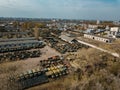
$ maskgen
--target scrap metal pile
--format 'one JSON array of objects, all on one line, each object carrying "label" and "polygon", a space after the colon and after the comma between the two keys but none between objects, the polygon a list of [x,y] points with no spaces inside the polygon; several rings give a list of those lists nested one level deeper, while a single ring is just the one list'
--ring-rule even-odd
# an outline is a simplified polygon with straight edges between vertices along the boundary
[{"label": "scrap metal pile", "polygon": [[42,84],[48,82],[49,82],[53,79],[59,78],[68,74],[69,74],[70,66],[70,64],[69,64],[64,61],[63,57],[57,56],[53,56],[55,57],[51,57],[46,60],[41,60],[40,63],[40,67],[39,67],[35,69],[29,70],[21,74],[16,75],[14,79],[15,83],[18,83],[18,88],[24,89],[27,88],[37,85]]}]

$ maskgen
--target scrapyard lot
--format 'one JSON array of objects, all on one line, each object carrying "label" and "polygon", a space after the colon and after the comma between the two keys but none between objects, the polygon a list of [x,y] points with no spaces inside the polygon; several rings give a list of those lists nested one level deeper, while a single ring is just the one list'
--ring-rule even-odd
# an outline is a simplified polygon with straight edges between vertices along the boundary
[{"label": "scrapyard lot", "polygon": [[[0,66],[0,82],[4,82],[5,83],[1,83],[0,88],[0,89],[7,90],[5,89],[10,89],[9,87],[11,87],[11,82],[9,78],[10,77],[14,77],[15,74],[19,74],[28,70],[35,69],[33,68],[39,67],[40,62],[38,61],[45,60],[50,57],[58,55],[61,56],[60,52],[61,53],[72,52],[76,51],[80,48],[85,47],[80,44],[78,42],[76,46],[73,45],[73,46],[66,42],[62,40],[58,39],[55,39],[60,43],[57,43],[53,42],[51,47],[47,46],[46,46],[43,48],[31,47],[27,47],[27,49],[25,51],[29,51],[26,53],[30,53],[29,54],[35,50],[38,50],[38,52],[37,57],[35,54],[35,57],[30,55],[30,56],[24,52],[24,49],[25,48],[19,49],[13,48],[12,50],[10,49],[10,53],[6,50],[9,50],[9,48],[7,49],[5,49],[5,48],[1,51],[5,53],[3,58],[3,55],[0,56],[4,59],[5,59],[6,62],[2,62]],[[13,57],[11,61],[11,58],[11,57],[9,58],[10,60],[7,61],[8,58],[7,57],[6,59],[7,55],[12,56],[15,57],[13,61]],[[20,57],[18,53],[20,53],[21,54],[23,58]],[[38,55],[39,53],[40,55],[39,57]],[[60,71],[59,69],[56,71]],[[53,67],[55,67],[54,65]],[[12,89],[14,88],[10,88]],[[7,51],[7,54],[6,53]],[[11,62],[12,61],[14,62]],[[54,73],[54,70],[53,71]]]},{"label": "scrapyard lot", "polygon": [[[0,74],[0,82],[3,82],[3,83],[1,83],[1,85],[0,85],[0,89],[2,89],[2,90],[14,90],[14,88],[11,89],[9,88],[12,85],[9,83],[9,77],[12,76],[14,77],[14,74],[19,74],[35,68],[35,67],[39,67],[40,66],[40,62],[41,60],[47,60],[47,58],[51,57],[56,55],[62,55],[56,51],[55,49],[49,47],[49,46],[44,47],[44,48],[40,49],[42,54],[41,54],[41,57],[39,57],[39,58],[37,57],[37,58],[33,58],[31,59],[31,58],[29,58],[25,60],[22,60],[23,61],[7,62],[7,63],[3,63],[0,65],[0,73],[2,73],[2,74]],[[77,80],[73,78],[77,78],[75,75],[79,75],[79,73],[78,74],[68,75],[67,78],[62,77],[62,78],[55,80],[53,82],[52,81],[50,83],[47,83],[42,85],[39,85],[28,89],[28,90],[40,90],[41,89],[41,90],[49,90],[49,89],[45,89],[45,88],[53,88],[51,90],[53,90],[54,88],[56,88],[55,90],[57,90],[57,88],[59,88],[59,90],[67,90],[62,88],[64,88],[63,85],[60,82],[64,82],[63,84],[68,85],[68,86],[65,86],[65,87],[70,87],[71,86],[71,82],[74,81],[75,85],[77,85],[75,82],[77,82]],[[83,64],[82,60],[85,61],[85,58],[83,57],[90,58],[85,56],[85,54],[84,53],[86,53],[87,48],[84,52],[82,50],[83,54],[79,52],[78,54],[80,53],[80,55],[83,55],[81,56],[82,60],[79,58],[78,60],[79,62],[82,62],[81,64]],[[95,53],[96,53],[96,50],[95,50],[95,53],[93,54],[90,53],[90,55],[94,55],[95,54],[95,55],[98,57],[99,55],[96,55]],[[77,63],[75,64],[77,66],[76,64],[78,64],[79,67],[83,65],[79,65],[79,63]],[[87,62],[85,68],[88,68]],[[96,60],[99,60],[95,58],[92,58],[92,59],[95,59],[95,62]],[[85,73],[87,73],[87,71],[84,73],[86,75]],[[89,73],[89,70],[88,70],[88,73]],[[60,89],[61,87],[62,89]],[[109,60],[109,59],[106,59]],[[69,80],[72,80],[72,81]],[[90,62],[92,62],[90,61]],[[83,69],[85,69],[83,68]],[[90,71],[92,71],[90,70]],[[88,74],[88,75],[90,75]],[[81,51],[81,50],[80,51]],[[91,51],[90,52],[91,52]],[[76,56],[76,55],[75,55]],[[84,56],[84,57],[83,56]],[[90,59],[91,60],[91,59]],[[74,63],[73,64],[74,64]],[[86,66],[87,66],[87,67]],[[84,76],[84,75],[83,75]],[[69,89],[70,89],[70,88]]]},{"label": "scrapyard lot", "polygon": [[16,61],[12,62],[8,62],[2,63],[0,65],[0,82],[4,82],[2,83],[0,83],[0,89],[3,90],[8,90],[10,86],[9,80],[9,76],[14,76],[14,74],[22,73],[23,72],[34,68],[39,66],[39,61],[41,60],[48,59],[46,58],[51,57],[57,55],[62,55],[56,51],[48,46],[43,47],[45,48],[40,49],[41,53],[41,56],[36,58],[29,58],[25,60]]},{"label": "scrapyard lot", "polygon": [[[17,90],[19,89],[17,85],[20,83],[20,86],[22,90],[24,89],[33,90],[39,90],[39,88],[42,90],[46,90],[44,89],[52,86],[57,88],[58,87],[63,89],[64,88],[66,87],[70,87],[71,84],[69,83],[72,81],[77,82],[78,79],[82,78],[82,76],[87,75],[85,76],[90,77],[91,74],[93,69],[97,67],[98,68],[94,70],[99,70],[103,69],[107,67],[107,64],[100,61],[101,62],[91,63],[94,65],[89,65],[89,62],[88,65],[85,61],[86,59],[82,56],[80,57],[76,63],[74,59],[78,56],[80,55],[77,55],[85,49],[84,53],[86,53],[87,49],[88,51],[92,48],[87,47],[83,45],[83,46],[79,43],[75,42],[76,45],[75,48],[69,43],[64,41],[60,39],[55,39],[56,41],[55,40],[50,38],[50,43],[46,41],[47,43],[47,45],[43,48],[33,48],[29,50],[25,50],[30,52],[36,50],[40,50],[40,56],[38,57],[32,57],[34,58],[29,57],[19,60],[11,62],[5,62],[1,63],[0,68],[0,82],[4,82],[0,84],[0,89],[5,90]],[[72,59],[68,56],[69,57],[63,60],[68,60],[69,63],[71,68],[67,72],[68,68],[64,65],[64,63],[58,60],[59,64],[57,63],[50,62],[50,61],[54,60],[49,57],[53,57],[57,55],[59,56],[63,55],[66,57],[67,54],[69,55],[71,53],[72,55],[73,53],[74,58]],[[16,80],[17,75],[20,75],[20,82],[14,83],[10,83],[13,82],[15,78]],[[64,54],[59,51],[63,50],[66,49],[64,50],[66,50]],[[84,60],[80,65],[77,63],[79,60],[79,62],[81,61]],[[65,80],[65,85],[64,87],[64,84],[62,88],[62,85],[61,82],[64,82]],[[91,60],[95,59],[98,60],[100,59],[96,58],[92,58]],[[86,63],[82,68],[80,67],[84,64],[83,63]],[[61,47],[62,45],[66,47],[66,48]],[[101,57],[103,57],[100,55],[95,55]],[[23,50],[18,51],[21,52],[23,52]],[[114,61],[114,58],[112,56],[113,61],[112,62]],[[49,62],[48,58],[51,59]],[[107,59],[103,61],[110,60],[108,59]],[[75,51],[71,51],[71,50],[75,50]],[[11,53],[15,52],[17,51],[14,51]],[[69,53],[65,53],[67,52],[71,52]],[[89,55],[93,55],[95,54],[91,54]],[[77,51],[78,49],[80,52]],[[66,86],[66,85],[70,85],[68,86]],[[47,90],[49,90],[49,89],[45,89]],[[81,47],[76,47],[79,46]],[[52,90],[54,89],[53,87]],[[57,90],[56,88],[55,90]],[[48,45],[50,46],[47,46]],[[61,50],[58,50],[59,49]],[[96,53],[96,50],[95,51]],[[88,57],[87,58],[88,60]],[[81,58],[83,59],[80,59]]]}]

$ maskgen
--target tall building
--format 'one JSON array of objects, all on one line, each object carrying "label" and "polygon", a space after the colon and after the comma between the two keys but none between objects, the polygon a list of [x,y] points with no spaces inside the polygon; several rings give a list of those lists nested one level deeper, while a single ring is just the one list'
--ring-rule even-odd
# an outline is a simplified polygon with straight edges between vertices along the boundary
[{"label": "tall building", "polygon": [[100,24],[100,22],[101,21],[97,20],[96,24]]}]

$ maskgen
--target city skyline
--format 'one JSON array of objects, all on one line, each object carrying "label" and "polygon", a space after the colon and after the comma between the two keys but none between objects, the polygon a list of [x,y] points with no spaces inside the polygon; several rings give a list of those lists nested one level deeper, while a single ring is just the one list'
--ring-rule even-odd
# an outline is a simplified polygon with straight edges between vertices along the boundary
[{"label": "city skyline", "polygon": [[71,19],[86,19],[109,20],[119,20],[120,16],[120,11],[119,13],[120,7],[120,0],[0,0],[0,17],[20,17],[37,18],[54,18]]}]

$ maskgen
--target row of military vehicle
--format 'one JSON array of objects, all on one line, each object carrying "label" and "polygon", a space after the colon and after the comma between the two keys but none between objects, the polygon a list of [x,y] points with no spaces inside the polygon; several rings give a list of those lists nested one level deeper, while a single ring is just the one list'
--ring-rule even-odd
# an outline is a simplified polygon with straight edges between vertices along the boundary
[{"label": "row of military vehicle", "polygon": [[65,44],[59,45],[55,44],[53,45],[52,43],[51,47],[54,48],[59,52],[63,54],[67,52],[76,52],[80,47],[80,45],[78,46],[74,44]]},{"label": "row of military vehicle", "polygon": [[[65,65],[63,61],[63,57],[55,56],[49,58],[46,60],[42,60],[40,61],[41,67],[41,68],[39,67],[35,69],[29,70],[21,74],[16,75],[14,79],[15,82],[17,82],[19,87],[23,89],[31,87],[37,85],[45,83],[51,81],[53,79],[59,78],[68,74],[69,74],[69,70],[67,66]],[[53,62],[57,62],[57,63],[56,65],[52,63],[51,63],[49,67],[45,67],[45,66],[41,64],[47,61]],[[63,64],[59,63],[59,61],[63,62]]]},{"label": "row of military vehicle", "polygon": [[35,35],[30,32],[3,32],[1,33],[0,31],[0,38],[4,38],[5,37],[9,39],[14,38],[20,38],[29,37],[33,37]]},{"label": "row of military vehicle", "polygon": [[44,68],[50,67],[52,65],[64,64],[63,59],[64,61],[64,58],[59,56],[54,56],[52,57],[51,57],[46,60],[40,60],[40,65]]},{"label": "row of military vehicle", "polygon": [[63,56],[54,56],[52,57],[51,57],[46,60],[41,60],[40,62],[40,66],[42,66],[42,67],[46,73],[47,76],[51,78],[55,78],[60,76],[68,74],[69,69],[67,68],[69,68],[66,64]]},{"label": "row of military vehicle", "polygon": [[69,73],[66,66],[65,66],[61,64],[60,64],[56,66],[52,66],[48,68],[41,68],[43,69],[38,68],[30,70],[27,71],[23,73],[16,76],[15,80],[20,81],[22,81],[23,79],[23,81],[27,79],[30,79],[37,76],[41,76],[39,75],[44,74],[49,78],[55,78],[59,77],[63,75],[65,75]]},{"label": "row of military vehicle", "polygon": [[18,38],[6,39],[0,39],[0,42],[6,42],[19,41],[24,41],[35,40],[35,37],[27,37],[29,38],[25,37],[27,38]]},{"label": "row of military vehicle", "polygon": [[[76,41],[78,40],[74,40],[72,44],[64,42],[64,44],[59,44],[61,43],[55,40],[50,38],[51,39],[47,39],[50,41],[48,41],[51,47],[54,48],[59,52],[63,54],[67,52],[75,52],[79,49],[85,47],[83,48],[87,48],[89,47],[78,42]],[[62,40],[62,42],[63,42],[63,41]]]},{"label": "row of military vehicle", "polygon": [[29,70],[23,73],[16,76],[14,80],[16,84],[17,82],[18,86],[18,87],[22,89],[22,90],[26,88],[29,88],[33,86],[38,85],[49,82],[50,80],[48,79],[54,79],[59,78],[63,76],[68,74],[69,73],[67,69],[68,68],[63,65],[59,65],[57,66],[53,66],[48,68],[40,69],[40,68]]},{"label": "row of military vehicle", "polygon": [[0,53],[11,52],[24,50],[28,50],[38,48],[42,48],[46,45],[42,42],[37,41],[37,42],[21,43],[16,43],[6,44],[0,45]]},{"label": "row of military vehicle", "polygon": [[21,51],[11,52],[0,54],[0,63],[7,61],[11,61],[22,60],[29,58],[39,57],[41,53],[40,50],[32,50],[28,51]]}]

